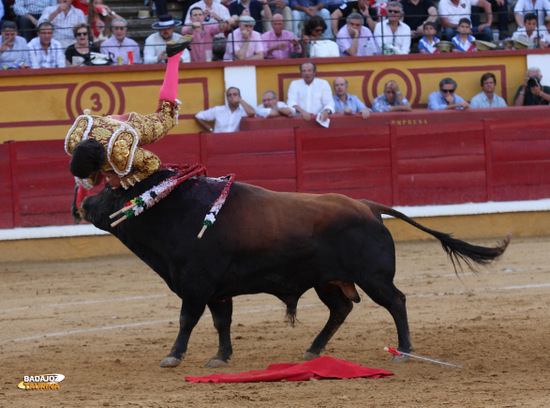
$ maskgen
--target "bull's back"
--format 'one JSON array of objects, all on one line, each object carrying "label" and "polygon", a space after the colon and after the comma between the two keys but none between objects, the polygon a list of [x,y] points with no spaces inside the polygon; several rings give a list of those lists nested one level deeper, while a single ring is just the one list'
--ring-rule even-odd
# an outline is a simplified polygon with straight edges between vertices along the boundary
[{"label": "bull's back", "polygon": [[320,235],[329,230],[339,230],[348,228],[355,225],[363,225],[369,223],[379,223],[368,206],[350,198],[339,194],[317,194],[276,192],[247,184],[235,183],[232,194],[218,216],[219,220],[232,226],[226,233],[230,239],[248,248],[272,247],[290,239],[312,238]]}]

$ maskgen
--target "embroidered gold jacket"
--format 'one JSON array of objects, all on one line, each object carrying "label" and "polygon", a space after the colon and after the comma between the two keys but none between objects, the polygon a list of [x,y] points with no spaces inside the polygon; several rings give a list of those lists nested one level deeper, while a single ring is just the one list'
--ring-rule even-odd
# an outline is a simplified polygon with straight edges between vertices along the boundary
[{"label": "embroidered gold jacket", "polygon": [[[87,111],[76,119],[65,139],[65,151],[71,156],[77,143],[88,138],[95,139],[105,147],[106,159],[102,170],[116,172],[120,178],[122,186],[126,189],[147,177],[159,169],[161,162],[159,158],[151,152],[140,147],[157,141],[167,134],[169,130],[177,124],[179,104],[161,100],[156,114],[142,115],[134,112],[119,116],[93,116]],[[89,178],[84,180],[76,179],[87,188],[93,187],[95,183]]]}]

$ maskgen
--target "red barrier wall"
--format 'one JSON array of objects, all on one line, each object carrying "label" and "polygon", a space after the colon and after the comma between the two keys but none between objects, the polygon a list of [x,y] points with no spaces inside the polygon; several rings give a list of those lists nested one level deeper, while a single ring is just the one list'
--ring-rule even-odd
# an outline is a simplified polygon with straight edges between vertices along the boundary
[{"label": "red barrier wall", "polygon": [[[237,180],[281,191],[322,192],[337,192],[356,198],[365,198],[391,205],[417,205],[541,199],[550,197],[550,140],[547,130],[550,126],[550,119],[545,118],[547,110],[533,109],[521,110],[529,118],[488,120],[462,113],[462,122],[434,120],[432,124],[408,125],[406,118],[380,125],[376,121],[350,122],[353,126],[336,130],[317,127],[291,128],[286,126],[273,130],[274,121],[263,121],[264,130],[222,134],[201,134],[170,135],[150,147],[166,163],[204,163],[212,177],[236,172]],[[11,142],[0,145],[0,228],[71,224],[69,212],[74,184],[68,169],[69,157],[64,153],[62,140],[51,141]],[[346,120],[343,116],[335,120]]]}]

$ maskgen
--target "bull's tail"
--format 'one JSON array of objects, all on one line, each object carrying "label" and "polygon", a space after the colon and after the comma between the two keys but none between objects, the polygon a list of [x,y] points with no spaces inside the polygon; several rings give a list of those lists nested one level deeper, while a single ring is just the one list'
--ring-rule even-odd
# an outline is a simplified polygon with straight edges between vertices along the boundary
[{"label": "bull's tail", "polygon": [[457,273],[457,265],[462,269],[462,261],[468,266],[470,270],[476,271],[476,265],[487,265],[501,256],[508,246],[510,239],[510,234],[494,247],[488,247],[473,245],[461,240],[454,238],[449,234],[433,230],[424,226],[402,213],[390,207],[367,200],[358,200],[370,207],[370,209],[379,219],[382,214],[388,215],[400,219],[421,230],[433,236],[441,242],[443,248],[449,257]]}]

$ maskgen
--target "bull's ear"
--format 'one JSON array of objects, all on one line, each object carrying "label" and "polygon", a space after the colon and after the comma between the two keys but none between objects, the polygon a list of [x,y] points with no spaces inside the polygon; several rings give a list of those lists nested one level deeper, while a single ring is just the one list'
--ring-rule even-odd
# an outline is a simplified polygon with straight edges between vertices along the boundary
[{"label": "bull's ear", "polygon": [[82,218],[80,214],[76,205],[78,190],[79,190],[79,186],[77,183],[74,190],[74,194],[71,207],[71,213],[75,224],[79,224],[82,220]]}]

